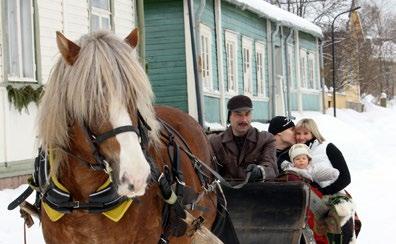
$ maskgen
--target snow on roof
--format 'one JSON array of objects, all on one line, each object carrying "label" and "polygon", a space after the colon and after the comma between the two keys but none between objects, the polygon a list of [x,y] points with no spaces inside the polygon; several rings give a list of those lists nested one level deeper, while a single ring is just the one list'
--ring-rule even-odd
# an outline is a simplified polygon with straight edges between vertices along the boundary
[{"label": "snow on roof", "polygon": [[300,31],[308,33],[321,38],[324,36],[320,27],[305,19],[271,4],[262,0],[226,0],[226,1],[241,7],[242,9],[246,9],[253,12],[257,14],[261,17],[264,17],[273,21],[278,22],[282,25],[294,28]]}]

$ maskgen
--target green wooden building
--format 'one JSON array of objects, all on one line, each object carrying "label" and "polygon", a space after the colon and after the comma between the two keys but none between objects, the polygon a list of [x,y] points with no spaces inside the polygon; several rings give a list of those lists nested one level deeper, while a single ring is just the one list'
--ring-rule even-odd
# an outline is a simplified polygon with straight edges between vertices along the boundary
[{"label": "green wooden building", "polygon": [[[320,71],[320,41],[322,33],[319,27],[306,20],[263,1],[247,0],[144,0],[144,20],[140,24],[144,34],[142,47],[148,73],[156,95],[156,102],[178,107],[196,118],[201,110],[204,122],[226,125],[226,104],[229,98],[238,94],[248,95],[254,101],[254,121],[266,121],[275,115],[287,114],[291,111],[313,110],[319,112],[322,108],[322,93]],[[194,60],[196,60],[198,78],[194,77]],[[193,49],[197,51],[193,57]],[[200,98],[197,103],[197,94]]]}]

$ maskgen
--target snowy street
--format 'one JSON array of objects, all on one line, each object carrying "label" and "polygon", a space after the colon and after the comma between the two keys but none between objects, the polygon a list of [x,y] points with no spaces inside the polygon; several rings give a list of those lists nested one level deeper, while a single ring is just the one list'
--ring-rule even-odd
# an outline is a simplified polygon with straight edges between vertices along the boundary
[{"label": "snowy street", "polygon": [[[395,155],[396,143],[396,104],[391,105],[386,109],[370,103],[371,96],[364,101],[367,112],[359,113],[352,110],[337,110],[337,118],[332,117],[332,110],[326,115],[316,112],[307,112],[303,114],[295,113],[296,121],[305,117],[313,118],[319,126],[320,130],[328,141],[332,142],[343,152],[352,175],[352,183],[347,189],[352,195],[357,205],[358,214],[362,222],[362,230],[357,240],[358,244],[389,243],[393,238],[393,231],[396,230],[394,205],[396,207],[396,199],[393,188],[396,184],[396,179],[393,175],[396,171],[396,159]],[[11,212],[6,209],[9,203],[24,190],[26,186],[22,186],[17,189],[0,191],[0,244],[6,244],[23,243],[23,224],[17,209]],[[27,242],[37,244],[44,243],[40,230],[40,226],[37,220],[32,228],[27,230]],[[266,129],[268,125],[252,123],[261,129]]]}]

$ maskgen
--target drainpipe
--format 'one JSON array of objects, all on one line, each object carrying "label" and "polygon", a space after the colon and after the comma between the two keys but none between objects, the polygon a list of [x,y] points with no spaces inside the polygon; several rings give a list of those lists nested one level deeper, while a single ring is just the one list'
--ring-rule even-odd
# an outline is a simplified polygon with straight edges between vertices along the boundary
[{"label": "drainpipe", "polygon": [[296,73],[297,81],[296,79],[297,85],[297,110],[301,113],[303,109],[302,102],[302,85],[300,67],[301,67],[300,60],[300,48],[299,35],[299,31],[297,30],[296,29],[294,39],[295,37],[295,48],[296,66]]},{"label": "drainpipe", "polygon": [[326,97],[325,88],[325,82],[323,74],[324,65],[323,54],[323,46],[324,44],[322,40],[320,38],[319,40],[319,46],[320,46],[319,50],[320,68],[320,72],[319,72],[321,84],[322,90],[322,113],[325,114],[326,114],[326,108],[325,95]]},{"label": "drainpipe", "polygon": [[[202,99],[203,101],[202,88],[200,78],[198,72],[197,53],[200,49],[199,44],[197,46],[196,43],[195,35],[194,31],[193,12],[192,10],[193,0],[187,0],[188,8],[189,22],[189,26],[191,38],[192,55],[193,61],[194,76],[196,93],[197,111],[199,124],[203,127],[204,126],[203,119],[203,112]],[[201,0],[201,5],[199,13],[196,20],[197,20],[198,25],[200,22],[200,18],[204,8],[205,4],[205,0]],[[199,35],[199,28],[197,28],[197,32]]]},{"label": "drainpipe", "polygon": [[275,115],[275,87],[276,83],[275,64],[275,36],[278,34],[280,25],[277,21],[276,23],[276,26],[272,33],[271,34],[271,47],[272,51],[271,52],[272,56],[271,58],[272,68],[271,66],[272,74],[272,84],[271,91],[272,95],[271,102],[272,100],[271,109],[271,117],[274,117]]},{"label": "drainpipe", "polygon": [[[0,118],[3,117],[3,128],[1,128],[3,136],[2,141],[4,147],[2,148],[4,151],[4,156],[3,154],[4,160],[4,166],[6,167],[8,166],[7,161],[8,161],[7,152],[7,145],[6,130],[7,120],[5,114],[7,107],[6,102],[8,105],[8,102],[6,98],[7,96],[7,91],[5,87],[0,87],[0,103],[2,103],[3,107],[0,111],[2,111],[2,116],[0,116]],[[1,93],[5,94],[4,95],[4,99],[3,97]]]},{"label": "drainpipe", "polygon": [[142,64],[146,71],[147,71],[146,63],[145,50],[145,30],[144,11],[144,0],[137,0],[136,5],[137,3],[137,13],[139,32],[139,55],[141,59]]},{"label": "drainpipe", "polygon": [[222,43],[223,45],[222,30],[222,25],[221,20],[222,16],[221,9],[221,0],[215,0],[214,2],[215,16],[215,27],[216,45],[217,63],[218,67],[217,71],[219,83],[220,97],[220,119],[221,125],[226,126],[225,111],[225,91],[224,84],[223,61],[223,48]]},{"label": "drainpipe", "polygon": [[[285,76],[286,84],[287,110],[287,117],[290,118],[291,118],[290,94],[291,76],[290,72],[288,68],[289,59],[288,54],[288,42],[294,31],[293,30],[291,28],[287,36],[284,41],[285,49],[285,59],[286,69]],[[290,68],[291,70],[291,67]]]}]

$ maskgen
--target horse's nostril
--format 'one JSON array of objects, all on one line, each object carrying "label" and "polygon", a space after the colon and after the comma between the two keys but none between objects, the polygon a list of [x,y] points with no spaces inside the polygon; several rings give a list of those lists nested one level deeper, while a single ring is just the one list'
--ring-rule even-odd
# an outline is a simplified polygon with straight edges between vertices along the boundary
[{"label": "horse's nostril", "polygon": [[134,185],[132,184],[128,184],[128,190],[133,191],[134,189]]}]

